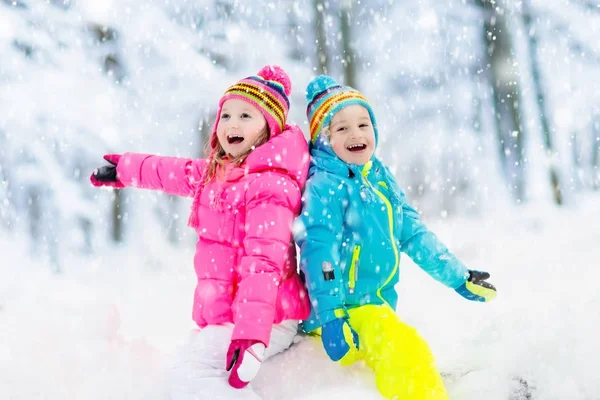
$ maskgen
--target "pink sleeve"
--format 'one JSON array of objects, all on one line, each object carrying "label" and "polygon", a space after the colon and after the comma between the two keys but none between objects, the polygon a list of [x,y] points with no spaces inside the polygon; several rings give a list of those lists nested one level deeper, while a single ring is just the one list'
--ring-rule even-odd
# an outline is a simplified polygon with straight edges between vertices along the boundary
[{"label": "pink sleeve", "polygon": [[233,318],[235,326],[232,339],[252,339],[261,341],[268,346],[276,310],[276,302],[285,264],[287,260],[292,236],[291,229],[293,220],[299,211],[301,196],[297,184],[287,177],[276,173],[266,173],[250,183],[247,194],[246,234],[243,243],[245,254],[241,259],[238,271],[241,277],[233,305]]},{"label": "pink sleeve", "polygon": [[119,180],[126,186],[156,190],[160,190],[170,194],[191,197],[194,195],[195,188],[198,182],[202,179],[207,161],[204,159],[196,159],[194,160],[185,158],[167,157],[134,153],[125,153],[121,157],[117,166],[117,175]]}]

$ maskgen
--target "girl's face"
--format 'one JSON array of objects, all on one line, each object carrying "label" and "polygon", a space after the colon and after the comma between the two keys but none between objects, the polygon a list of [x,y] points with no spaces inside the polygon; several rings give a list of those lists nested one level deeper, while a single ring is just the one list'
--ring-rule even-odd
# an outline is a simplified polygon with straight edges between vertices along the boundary
[{"label": "girl's face", "polygon": [[217,127],[217,137],[221,146],[227,154],[233,157],[246,153],[254,146],[261,134],[267,130],[267,123],[262,113],[255,107],[244,100],[236,99],[229,99],[223,103],[220,117]]},{"label": "girl's face", "polygon": [[375,139],[373,126],[368,112],[366,108],[360,105],[352,105],[344,108],[337,112],[332,118],[329,127],[329,139],[331,147],[337,156],[343,161],[350,164],[365,165],[371,158],[375,149]]}]

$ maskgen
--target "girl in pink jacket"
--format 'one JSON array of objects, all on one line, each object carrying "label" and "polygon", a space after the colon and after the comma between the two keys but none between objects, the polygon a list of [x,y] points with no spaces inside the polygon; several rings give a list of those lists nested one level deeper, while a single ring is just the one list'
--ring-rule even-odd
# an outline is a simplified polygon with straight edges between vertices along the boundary
[{"label": "girl in pink jacket", "polygon": [[219,102],[217,115],[208,149],[208,157],[204,159],[189,159],[130,153],[104,156],[110,165],[98,168],[90,178],[93,185],[119,188],[128,186],[163,191],[170,194],[194,197],[188,223],[198,234],[194,264],[197,280],[193,305],[193,319],[201,329],[194,334],[185,359],[176,373],[178,377],[171,394],[173,398],[184,398],[186,393],[194,398],[243,398],[258,398],[249,388],[231,393],[232,388],[244,388],[256,374],[262,360],[289,347],[297,331],[297,322],[309,316],[309,301],[303,284],[297,272],[296,253],[290,226],[301,208],[301,194],[307,175],[309,160],[307,143],[299,127],[286,124],[291,84],[286,72],[276,66],[266,66],[253,76],[241,80],[228,88]]}]

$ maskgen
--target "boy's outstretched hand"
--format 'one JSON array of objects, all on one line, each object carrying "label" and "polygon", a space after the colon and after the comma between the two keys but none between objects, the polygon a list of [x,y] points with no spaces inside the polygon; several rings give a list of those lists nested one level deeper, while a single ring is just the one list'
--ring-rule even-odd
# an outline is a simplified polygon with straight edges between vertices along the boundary
[{"label": "boy's outstretched hand", "polygon": [[493,285],[486,281],[490,276],[490,273],[473,270],[469,270],[469,279],[463,284],[454,290],[459,294],[469,300],[481,302],[488,302],[492,300],[496,297],[496,289]]},{"label": "boy's outstretched hand", "polygon": [[110,163],[110,165],[103,166],[95,170],[91,176],[90,175],[90,180],[93,186],[99,187],[103,186],[107,186],[115,188],[122,188],[125,186],[118,180],[116,168],[118,163],[121,156],[117,154],[104,155],[104,159]]},{"label": "boy's outstretched hand", "polygon": [[338,318],[323,324],[321,333],[322,343],[327,354],[332,361],[339,361],[353,349],[358,350],[359,346],[359,340],[358,335],[354,329],[351,326],[346,318]]}]

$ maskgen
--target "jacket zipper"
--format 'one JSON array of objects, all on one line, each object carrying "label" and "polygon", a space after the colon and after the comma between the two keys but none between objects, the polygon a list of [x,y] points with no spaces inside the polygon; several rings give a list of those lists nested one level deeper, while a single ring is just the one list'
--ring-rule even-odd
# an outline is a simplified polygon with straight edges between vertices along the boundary
[{"label": "jacket zipper", "polygon": [[393,208],[390,202],[384,194],[378,190],[370,183],[366,177],[366,174],[368,174],[370,168],[365,171],[364,169],[362,175],[365,182],[382,200],[386,206],[388,217],[390,238],[395,258],[393,270],[382,286],[377,289],[377,295],[384,303],[388,303],[381,294],[382,289],[389,284],[389,283],[393,278],[398,268],[399,262],[399,255],[397,247],[395,242],[394,231],[394,219]]},{"label": "jacket zipper", "polygon": [[352,294],[354,293],[356,282],[358,279],[358,265],[361,247],[358,245],[354,247],[350,268],[349,273],[349,293]]}]

